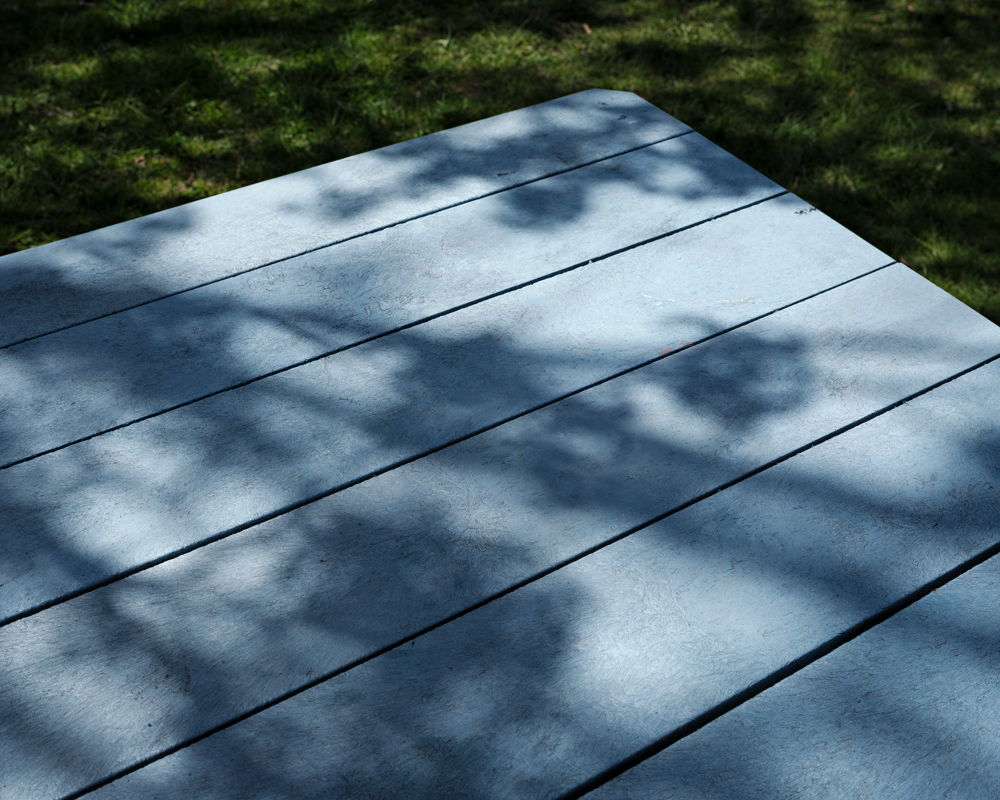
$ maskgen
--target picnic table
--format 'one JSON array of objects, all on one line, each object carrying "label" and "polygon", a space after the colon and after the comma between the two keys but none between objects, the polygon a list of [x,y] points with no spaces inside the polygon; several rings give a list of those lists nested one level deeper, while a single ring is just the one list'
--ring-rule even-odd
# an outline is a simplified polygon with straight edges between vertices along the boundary
[{"label": "picnic table", "polygon": [[630,94],[594,89],[0,258],[0,798],[581,797],[986,796],[1000,791],[998,619],[1000,612],[1000,328],[660,110]]}]

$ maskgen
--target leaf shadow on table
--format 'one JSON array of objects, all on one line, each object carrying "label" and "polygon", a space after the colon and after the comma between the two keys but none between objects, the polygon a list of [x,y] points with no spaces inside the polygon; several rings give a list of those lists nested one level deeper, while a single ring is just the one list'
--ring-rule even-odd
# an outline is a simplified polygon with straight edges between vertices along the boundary
[{"label": "leaf shadow on table", "polygon": [[[482,222],[534,233],[590,223],[603,195],[623,204],[668,198],[701,203],[707,217],[762,198],[766,179],[697,137],[679,137],[667,148],[652,148],[644,124],[624,125],[621,118],[642,116],[633,98],[607,95],[602,122],[590,122],[586,137],[566,128],[567,103],[520,110],[514,124],[486,139],[468,132],[409,141],[368,155],[367,166],[346,185],[338,185],[326,167],[284,176],[279,188],[261,185],[199,207],[183,206],[11,256],[4,261],[0,344],[5,345],[117,312],[210,282],[254,270],[272,274],[285,269],[276,262],[403,223],[413,217],[445,213],[454,206],[480,209]],[[528,183],[496,191],[497,182],[481,177],[499,164]],[[664,219],[650,226],[644,237],[667,234],[674,209],[664,202]],[[89,343],[80,357],[101,360],[105,351]],[[172,311],[175,326],[189,322],[190,309]],[[565,138],[557,148],[538,143],[549,136]],[[180,344],[187,342],[190,332],[168,331]],[[358,313],[358,302],[343,305],[340,314]],[[614,139],[614,151],[591,143]],[[624,160],[608,154],[638,149]],[[644,159],[647,169],[638,171],[628,166]],[[378,175],[399,175],[395,182],[374,179]],[[684,130],[664,127],[667,138]],[[599,251],[586,253],[586,259],[604,255]],[[169,320],[158,320],[157,327],[169,327]],[[541,176],[563,173],[537,183]],[[220,248],[222,238],[233,244]],[[495,247],[505,247],[500,236]]]},{"label": "leaf shadow on table", "polygon": [[[998,747],[993,731],[996,712],[997,653],[996,604],[999,565],[994,557],[926,596],[889,619],[606,784],[590,795],[596,800],[665,796],[706,800],[712,798],[793,796],[829,787],[846,796],[887,796],[905,793],[974,798],[994,794],[999,788],[995,768]],[[982,485],[957,488],[949,510],[942,491],[912,518],[927,531],[995,530],[996,500],[984,502]],[[993,483],[1000,463],[1000,437],[994,429],[979,442],[965,442],[954,453],[969,458],[975,476]]]},{"label": "leaf shadow on table", "polygon": [[[859,397],[877,389],[849,369],[837,376],[813,363],[803,339],[742,329],[717,340],[714,360],[700,358],[704,345],[300,508],[2,629],[3,763],[19,765],[0,785],[9,795],[62,796],[157,754],[392,644],[718,485],[720,473],[738,477],[763,463],[823,386],[852,386]],[[718,532],[706,536],[710,520],[683,527],[681,514],[623,541],[343,673],[298,696],[105,787],[106,794],[310,796],[325,793],[440,795],[443,784],[471,797],[552,796],[605,768],[739,689],[720,664],[737,663],[740,674],[764,674],[816,643],[815,621],[835,617],[843,627],[892,598],[904,581],[884,570],[884,560],[854,564],[847,534],[816,555],[787,544],[817,522],[774,535],[743,536],[751,501],[732,488],[682,514],[710,513]],[[51,597],[65,590],[65,576],[105,574],[127,558],[102,532],[132,525],[155,546],[218,533],[219,508],[236,520],[288,507],[288,497],[328,492],[335,462],[362,475],[360,454],[373,453],[388,464],[430,442],[454,439],[442,421],[474,422],[552,394],[547,376],[580,367],[579,357],[475,333],[444,343],[419,327],[377,342],[375,375],[350,368],[310,384],[292,373],[270,384],[254,384],[233,403],[197,403],[116,447],[102,436],[31,463],[31,478],[3,496],[1,515],[8,529],[5,570],[30,573],[34,588],[52,579]],[[902,520],[908,527],[904,552],[982,546],[991,526],[958,514],[942,478],[939,505],[922,507],[896,487],[865,483],[835,460],[829,474],[800,474],[794,459],[776,493],[823,517],[837,503],[861,536],[876,519]],[[733,586],[759,585],[814,598],[799,619],[800,604],[784,605],[785,649],[766,650],[739,591],[717,590],[716,574],[739,555],[746,571]],[[930,352],[933,338],[883,337],[876,346],[904,361]],[[980,455],[960,478],[996,469],[996,432],[973,431]],[[468,370],[462,392],[442,391],[441,371],[459,364]],[[659,553],[671,577],[644,572],[643,562]],[[615,555],[645,540],[644,557]],[[146,335],[172,337],[184,328],[179,323]],[[232,324],[259,310],[232,307]],[[221,777],[219,762],[241,766]]]}]

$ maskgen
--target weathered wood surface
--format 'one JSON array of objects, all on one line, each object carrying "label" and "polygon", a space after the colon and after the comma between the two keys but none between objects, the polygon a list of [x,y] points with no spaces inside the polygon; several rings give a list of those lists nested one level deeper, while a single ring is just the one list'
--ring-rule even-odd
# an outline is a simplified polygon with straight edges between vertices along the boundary
[{"label": "weathered wood surface", "polygon": [[[778,186],[697,135],[692,134],[448,210],[80,326],[0,351],[0,404],[5,410],[2,466],[354,344],[667,233],[782,193]],[[849,250],[835,259],[838,267],[850,262],[864,249],[875,255],[876,250],[827,221],[827,232]],[[799,257],[799,268],[811,272],[818,290],[821,277],[838,272],[815,269],[823,257],[822,232],[811,247],[812,264]],[[762,265],[760,279],[745,275],[744,295],[759,297],[754,281],[766,282],[782,265]],[[871,266],[886,264],[887,257],[873,256]],[[618,261],[618,269],[629,270],[634,262]],[[803,219],[796,226],[804,232],[812,227]],[[785,220],[790,236],[795,224]]]},{"label": "weathered wood surface", "polygon": [[340,241],[684,133],[691,129],[631,93],[593,90],[377,150],[15,254],[0,259],[0,346],[17,342]]},{"label": "weathered wood surface", "polygon": [[[19,654],[5,669],[0,706],[38,708],[50,690],[59,721],[24,747],[25,737],[0,742],[0,761],[19,766],[11,797],[58,771],[68,783],[57,787],[63,794],[114,773],[368,655],[756,468],[974,363],[984,353],[1000,353],[1000,331],[902,266],[893,266],[795,306],[233,537],[1,629],[0,650]],[[965,545],[956,539],[898,570],[902,579],[981,548],[989,527],[971,527]],[[463,622],[454,635],[465,641],[477,629],[474,648],[488,650],[496,622]],[[596,579],[591,617],[614,600],[612,586],[622,586],[620,570],[610,570],[603,594]],[[893,539],[885,551],[859,553],[858,558],[895,557],[912,549],[912,540]],[[697,572],[708,585],[736,586],[720,580],[717,560],[709,559]],[[513,615],[506,629],[552,630],[556,622],[518,621]],[[783,654],[815,645],[800,632],[783,640]],[[830,481],[858,457],[854,452],[833,459]],[[718,672],[733,657],[713,650],[719,663],[704,663],[697,669]],[[597,553],[584,560],[595,576],[609,569]],[[659,591],[644,571],[633,590]],[[608,609],[607,625],[619,626],[628,612]],[[726,684],[746,666],[737,660],[722,681]],[[977,354],[952,345],[982,340]],[[530,599],[539,589],[525,587],[510,596]],[[765,609],[768,590],[761,588],[753,605]],[[43,697],[20,702],[27,685]],[[717,504],[696,517],[702,530]],[[64,690],[85,680],[91,689],[78,693]],[[639,740],[624,737],[622,756]],[[556,620],[567,619],[568,609],[553,608]],[[73,739],[81,729],[88,732],[85,746]],[[428,676],[415,672],[413,682],[420,686]],[[654,574],[664,565],[649,555]],[[928,331],[948,330],[937,342]],[[497,797],[511,788],[500,781]],[[427,655],[426,671],[438,656]]]},{"label": "weathered wood surface", "polygon": [[[432,322],[420,336],[404,332],[1,471],[2,513],[0,612],[5,618],[284,510],[428,450],[537,402],[530,367],[520,349],[510,352],[476,335],[483,305]],[[609,458],[637,458],[646,446],[649,463],[621,466],[650,473],[641,479],[656,496],[683,486],[674,503],[688,499],[1000,352],[1000,330],[899,264],[783,310],[522,419],[501,433],[537,447],[561,427],[560,416],[582,414],[597,430],[595,466]],[[641,413],[631,439],[612,448],[599,429],[614,417]],[[573,493],[620,491],[587,482]],[[495,304],[514,302],[505,294]]]},{"label": "weathered wood surface", "polygon": [[[587,796],[594,800],[728,798],[820,797],[829,798],[886,797],[920,800],[931,797],[971,800],[1000,796],[1000,737],[996,731],[1000,708],[998,621],[1000,617],[1000,558],[994,557],[791,677]],[[994,462],[988,471],[977,470],[977,476],[997,493],[998,422],[995,416],[982,432],[994,441],[993,451],[984,451],[979,442],[962,441],[980,459],[984,454]],[[994,514],[983,522],[995,532],[1000,509],[995,501],[984,506]],[[997,375],[982,401],[993,406]],[[982,496],[976,493],[972,505],[977,518]],[[964,481],[955,486],[957,494],[969,491]],[[956,507],[948,516],[960,517],[964,510]]]},{"label": "weathered wood surface", "polygon": [[[780,198],[710,224],[712,231],[693,229],[358,348],[0,472],[4,512],[0,517],[8,554],[36,536],[50,537],[53,523],[63,531],[64,548],[101,546],[86,531],[93,528],[106,537],[110,521],[103,509],[114,504],[129,536],[154,547],[166,518],[150,519],[151,527],[135,528],[128,516],[163,492],[167,474],[180,476],[166,499],[177,526],[203,538],[420,452],[648,360],[684,342],[695,341],[821,289],[831,278],[816,268],[828,243],[836,246],[842,257],[826,265],[836,279],[849,279],[879,266],[885,257],[821,215],[791,198]],[[258,505],[252,516],[232,517],[224,527],[191,528],[191,499],[208,485],[189,469],[209,442],[220,453],[227,438],[236,446],[263,450],[239,481],[258,475],[245,489],[264,497],[277,469],[299,471],[298,458],[314,461],[318,445],[336,465],[332,474],[317,462],[309,486],[289,484],[278,505]],[[14,614],[3,602],[19,581],[34,584],[37,597],[49,580],[27,563],[24,573],[8,558],[0,584],[0,608]],[[299,415],[305,401],[324,419],[304,426]],[[188,429],[186,449],[174,450],[171,430]],[[22,434],[18,425],[3,428],[8,443]],[[217,503],[228,506],[234,498],[208,490]],[[100,580],[106,573],[88,569],[89,581]],[[341,430],[338,442],[318,432]],[[178,542],[146,554],[171,552]],[[501,393],[490,387],[498,380],[505,386]],[[63,593],[54,585],[48,585],[53,597]],[[74,484],[85,492],[74,501]],[[333,482],[314,483],[328,473]],[[797,244],[800,234],[813,244]],[[369,441],[376,432],[384,444]],[[54,565],[65,576],[66,563]],[[370,406],[365,398],[383,398]]]},{"label": "weathered wood surface", "polygon": [[[996,481],[1000,422],[995,397],[1000,365],[995,363],[887,413],[387,653],[106,787],[95,798],[278,797],[294,796],[536,798],[557,797],[996,542],[1000,491],[977,492]],[[966,594],[957,601],[943,598],[913,609],[866,647],[862,643],[797,679],[790,694],[782,690],[718,721],[725,734],[706,729],[619,780],[630,789],[596,797],[775,797],[795,788],[823,797],[893,796],[904,778],[914,798],[959,779],[967,791],[995,762],[996,598]],[[978,703],[990,706],[964,721],[960,712]],[[938,763],[948,777],[923,782]],[[865,780],[877,780],[886,791],[867,791]],[[994,589],[995,569],[981,589]],[[859,706],[878,709],[871,720]]]},{"label": "weathered wood surface", "polygon": [[997,541],[997,498],[982,487],[998,470],[996,384],[1000,329],[649,105],[624,94],[587,93],[149,218],[0,260],[2,331],[36,339],[0,351],[0,798],[68,797],[110,780],[97,796],[553,796],[579,785]]}]

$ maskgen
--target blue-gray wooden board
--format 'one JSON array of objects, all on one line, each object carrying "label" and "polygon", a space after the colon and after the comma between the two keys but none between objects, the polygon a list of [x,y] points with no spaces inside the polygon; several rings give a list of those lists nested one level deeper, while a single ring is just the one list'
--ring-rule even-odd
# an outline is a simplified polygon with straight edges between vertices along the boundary
[{"label": "blue-gray wooden board", "polygon": [[0,346],[31,338],[341,241],[676,136],[691,129],[630,93],[593,90],[392,146],[4,257],[0,262]]},{"label": "blue-gray wooden board", "polygon": [[[24,666],[7,670],[2,704],[12,708],[29,683],[51,687],[75,683],[84,669],[99,691],[57,699],[64,727],[33,747],[45,757],[30,768],[25,757],[0,751],[0,760],[23,765],[25,787],[37,782],[68,731],[105,726],[118,746],[101,757],[88,750],[74,774],[94,779],[128,766],[338,669],[504,590],[817,438],[889,405],[970,365],[984,353],[1000,351],[1000,331],[897,264],[478,436],[219,543],[0,629],[0,651],[18,652]],[[984,340],[982,352],[957,356],[951,343],[918,333],[930,327],[928,313],[962,341]],[[225,666],[204,654],[204,641],[225,654]],[[898,297],[896,315],[874,313]],[[148,685],[139,693],[130,691],[139,675]],[[160,642],[175,654],[164,664]],[[927,372],[936,359],[944,361],[939,373]]]},{"label": "blue-gray wooden board", "polygon": [[[566,269],[601,260],[615,252],[782,193],[777,186],[693,133],[438,213],[79,326],[0,350],[0,402],[15,433],[4,443],[5,465],[370,339]],[[772,237],[809,228],[812,252],[776,252],[759,279],[774,281],[796,258],[799,270],[811,272],[824,253],[846,247],[824,279],[847,267],[853,277],[861,256],[870,258],[869,268],[886,263],[886,257],[829,221],[788,219],[804,205],[779,212],[788,233],[771,231]],[[634,282],[618,299],[619,304],[644,291],[668,291],[669,276],[658,274],[665,261],[679,258],[670,250],[656,249],[603,267],[628,274]],[[709,295],[710,289],[743,291],[760,300],[755,280],[744,272],[742,285],[722,288],[713,278],[710,260],[669,271],[698,270],[702,283],[684,288],[712,301],[732,299],[732,295]],[[800,286],[778,297],[796,299],[809,291]],[[645,313],[666,316],[649,307]],[[714,259],[730,255],[720,249]]]},{"label": "blue-gray wooden board", "polygon": [[[993,479],[998,460],[1000,329],[668,116],[631,95],[594,90],[0,259],[0,318],[0,551],[0,799],[96,796],[242,797],[381,796],[551,797],[593,786],[740,693],[1000,541]],[[641,779],[678,744],[633,769]],[[601,789],[628,786],[628,771]]]},{"label": "blue-gray wooden board", "polygon": [[[874,798],[978,800],[1000,796],[1000,738],[997,721],[1000,716],[1000,557],[993,557],[781,683],[588,795],[595,800],[674,798],[678,800],[781,797]],[[998,493],[996,449],[992,468],[985,477]],[[994,503],[994,518],[988,522],[995,531],[1000,510]],[[995,421],[989,433],[997,441]]]},{"label": "blue-gray wooden board", "polygon": [[[502,598],[110,785],[96,797],[221,798],[304,796],[532,798],[557,796],[625,758],[998,541],[1000,486],[989,492],[1000,455],[995,397],[999,362],[834,438]],[[882,666],[881,686],[867,687],[865,664],[847,655],[792,694],[776,689],[786,708],[760,712],[783,732],[771,743],[751,712],[725,727],[731,741],[710,740],[708,752],[695,741],[672,757],[670,747],[643,772],[666,778],[696,762],[706,776],[685,797],[698,797],[728,757],[731,780],[716,797],[743,797],[747,771],[776,769],[809,795],[859,797],[853,775],[828,795],[808,780],[814,764],[832,770],[840,754],[864,752],[868,777],[890,753],[917,760],[938,733],[987,738],[968,766],[981,772],[998,743],[995,728],[983,732],[981,715],[967,728],[946,711],[950,726],[925,707],[920,718],[932,731],[913,731],[906,713],[874,720],[889,741],[854,741],[848,728],[827,745],[822,738],[781,749],[810,727],[805,698],[820,694],[826,719],[843,710],[845,682],[860,696],[900,679],[895,691],[918,708],[932,702],[920,680],[926,668],[910,663],[898,643],[892,655],[902,675]],[[973,642],[990,661],[979,661],[956,623],[948,655],[934,658],[934,666],[964,652],[979,677],[968,689],[998,712],[998,693],[988,680],[996,665],[994,597],[985,609],[965,604],[980,637]],[[673,797],[673,786],[653,783],[626,796]],[[933,629],[934,638],[962,616],[953,612]],[[896,797],[891,778],[886,790],[859,796]],[[898,778],[906,766],[898,763],[886,777]],[[766,785],[759,797],[783,796]]]},{"label": "blue-gray wooden board", "polygon": [[[424,341],[402,333],[82,443],[0,471],[3,511],[1,615],[8,617],[261,520],[425,452],[536,402],[534,368],[518,347],[511,356],[475,331],[483,309],[477,307],[433,322],[443,335]],[[611,438],[593,453],[594,468],[611,457],[627,471],[640,468],[625,461],[649,453],[640,473],[646,493],[682,502],[999,353],[1000,330],[898,264],[791,306],[516,421],[491,435],[546,448],[523,466],[548,474],[550,451],[580,448],[551,441],[563,417],[586,420],[598,413],[597,434],[613,419],[635,417],[620,434],[620,446]],[[480,453],[485,444],[479,438],[464,448]],[[619,493],[617,488],[590,486],[586,491]],[[463,330],[462,317],[470,317],[471,330]],[[570,497],[584,489],[572,483]]]}]

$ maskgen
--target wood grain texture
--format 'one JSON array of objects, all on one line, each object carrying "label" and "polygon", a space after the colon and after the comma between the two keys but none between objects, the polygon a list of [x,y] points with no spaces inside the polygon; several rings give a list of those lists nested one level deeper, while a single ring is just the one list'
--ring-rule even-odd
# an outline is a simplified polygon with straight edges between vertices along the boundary
[{"label": "wood grain texture", "polygon": [[[718,221],[716,232],[696,230],[539,284],[158,417],[0,471],[0,614],[7,616],[308,498],[419,454],[678,346],[747,318],[744,269],[753,277],[768,268],[770,255],[785,264],[756,285],[778,305],[814,283],[788,272],[812,273],[810,261],[820,247],[749,234],[754,228],[822,233],[824,221],[815,214],[799,215],[790,199]],[[714,304],[668,304],[675,289],[688,287],[687,301],[707,297]],[[759,242],[763,250],[718,266],[750,242]],[[991,336],[993,330],[968,311],[969,324]],[[795,343],[764,348],[774,360]],[[853,274],[878,266],[876,260],[856,263]],[[753,379],[755,370],[735,365],[727,367]],[[979,351],[975,341],[956,363]],[[715,285],[702,276],[717,271]],[[671,315],[663,305],[680,307]]]},{"label": "wood grain texture", "polygon": [[[692,134],[536,183],[498,194],[329,248],[0,351],[0,466],[175,406],[515,286],[774,195],[780,187],[699,136]],[[853,254],[878,252],[842,231],[838,237]],[[756,296],[754,273],[747,273],[746,296]],[[865,259],[866,264],[889,262],[883,256]],[[820,247],[811,247],[814,259],[822,258]],[[759,269],[781,269],[777,263]],[[831,283],[840,277],[834,268]]]},{"label": "wood grain texture", "polygon": [[[903,267],[896,266],[782,312],[203,549],[8,626],[1,631],[4,724],[20,736],[0,739],[0,760],[19,766],[8,784],[10,796],[66,793],[164,749],[439,620],[902,396],[971,355],[960,342],[982,341],[1000,351],[1000,331]],[[587,643],[618,632],[600,676],[614,676],[641,707],[663,652],[704,659],[665,669],[682,709],[697,714],[702,683],[719,699],[748,664],[724,635],[750,635],[746,614],[767,612],[787,621],[803,610],[796,603],[819,603],[782,639],[781,657],[795,657],[815,624],[847,626],[850,614],[889,602],[899,587],[961,558],[994,531],[978,522],[923,542],[889,534],[913,514],[901,495],[907,476],[885,471],[885,464],[908,463],[920,454],[908,427],[889,426],[863,451],[877,420],[819,447],[765,474],[778,481],[753,492],[735,487],[670,518],[670,528],[625,541],[652,541],[625,566],[605,567],[599,552],[566,571],[569,588],[518,590],[483,623],[449,623],[477,664],[406,646],[389,660],[421,653],[409,678],[403,666],[362,668],[364,689],[347,691],[378,721],[401,732],[346,737],[343,753],[372,748],[358,768],[378,773],[371,758],[390,762],[389,781],[403,781],[412,757],[423,793],[456,771],[463,741],[469,767],[496,781],[496,796],[533,792],[540,775],[504,783],[505,757],[527,758],[524,747],[566,762],[568,770],[530,758],[524,768],[568,780],[599,763],[572,755],[597,735],[605,758],[626,755],[656,733],[653,717],[636,722],[635,736],[618,736],[634,709],[623,706],[614,725],[588,706],[606,692],[602,677],[587,694],[558,678],[569,667],[586,677]],[[289,796],[310,796],[289,753],[255,728],[250,738],[277,752],[274,775],[265,780],[261,749],[248,761],[254,781],[283,781]],[[304,731],[342,736],[366,714],[356,704],[342,723],[323,717],[273,727],[297,749]],[[850,520],[884,496],[904,504],[873,546]],[[933,455],[977,404],[932,406],[934,439],[924,449]],[[445,720],[459,748],[438,764],[433,736],[420,734],[418,717]],[[639,598],[646,596],[681,628],[665,634],[663,615],[648,621]],[[952,509],[948,476],[926,514]],[[536,737],[538,713],[568,726]],[[554,681],[547,699],[515,688]],[[839,534],[831,546],[819,532],[828,516]],[[553,648],[569,662],[533,663],[528,653],[547,659]],[[973,413],[964,437],[976,441],[981,425]],[[724,600],[744,611],[730,620],[718,608]],[[693,594],[681,604],[669,593],[689,585]],[[500,731],[496,753],[484,743],[489,731]],[[560,697],[577,707],[567,717],[554,703]],[[518,714],[525,715],[524,742],[517,743]],[[751,567],[774,579],[758,587]],[[773,514],[768,504],[774,496],[788,501]],[[382,699],[403,715],[388,720]],[[849,595],[842,587],[852,575],[860,580]],[[675,583],[670,592],[657,582],[661,573]],[[882,569],[891,577],[864,589]],[[810,568],[796,584],[793,565]],[[613,594],[628,585],[628,598],[620,603]],[[479,784],[467,796],[492,796]],[[566,631],[597,630],[575,640]],[[739,645],[757,653],[758,638]],[[498,684],[514,693],[501,702]],[[801,562],[802,547],[818,550]]]},{"label": "wood grain texture", "polygon": [[690,129],[631,93],[592,90],[299,172],[127,222],[0,258],[0,346],[20,341],[338,241],[676,135]]},{"label": "wood grain texture", "polygon": [[[673,798],[680,800],[727,798],[821,797],[825,798],[890,797],[902,800],[941,797],[972,800],[1000,795],[1000,739],[997,735],[1000,695],[997,679],[1000,606],[1000,563],[994,557],[824,658],[589,795],[594,800]],[[958,506],[946,520],[981,519],[983,509],[993,514],[994,537],[1000,510],[994,497],[1000,489],[995,466],[1000,451],[993,449],[994,468],[979,477],[970,512]],[[996,444],[1000,426],[995,419],[986,433]],[[954,488],[963,495],[971,487],[961,482]]]},{"label": "wood grain texture", "polygon": [[[387,653],[100,789],[93,798],[393,797],[555,798],[996,541],[999,504],[994,482],[1000,451],[1000,410],[995,399],[1000,364],[992,363]],[[795,684],[802,690],[755,716],[722,718],[728,736],[703,732],[625,777],[656,773],[668,783],[631,784],[635,791],[597,797],[690,797],[859,796],[927,796],[925,788],[972,787],[996,765],[996,737],[987,706],[995,709],[996,571],[956,603],[944,589],[934,600],[876,631],[875,647],[858,643]],[[675,793],[674,775],[694,776],[690,791]],[[810,776],[845,777],[844,792],[831,782],[808,782]],[[717,770],[733,779],[713,793],[710,781]],[[331,631],[342,627],[344,616],[325,616]],[[931,774],[935,763],[947,769],[945,777]],[[759,795],[746,793],[756,782],[764,788]]]}]

